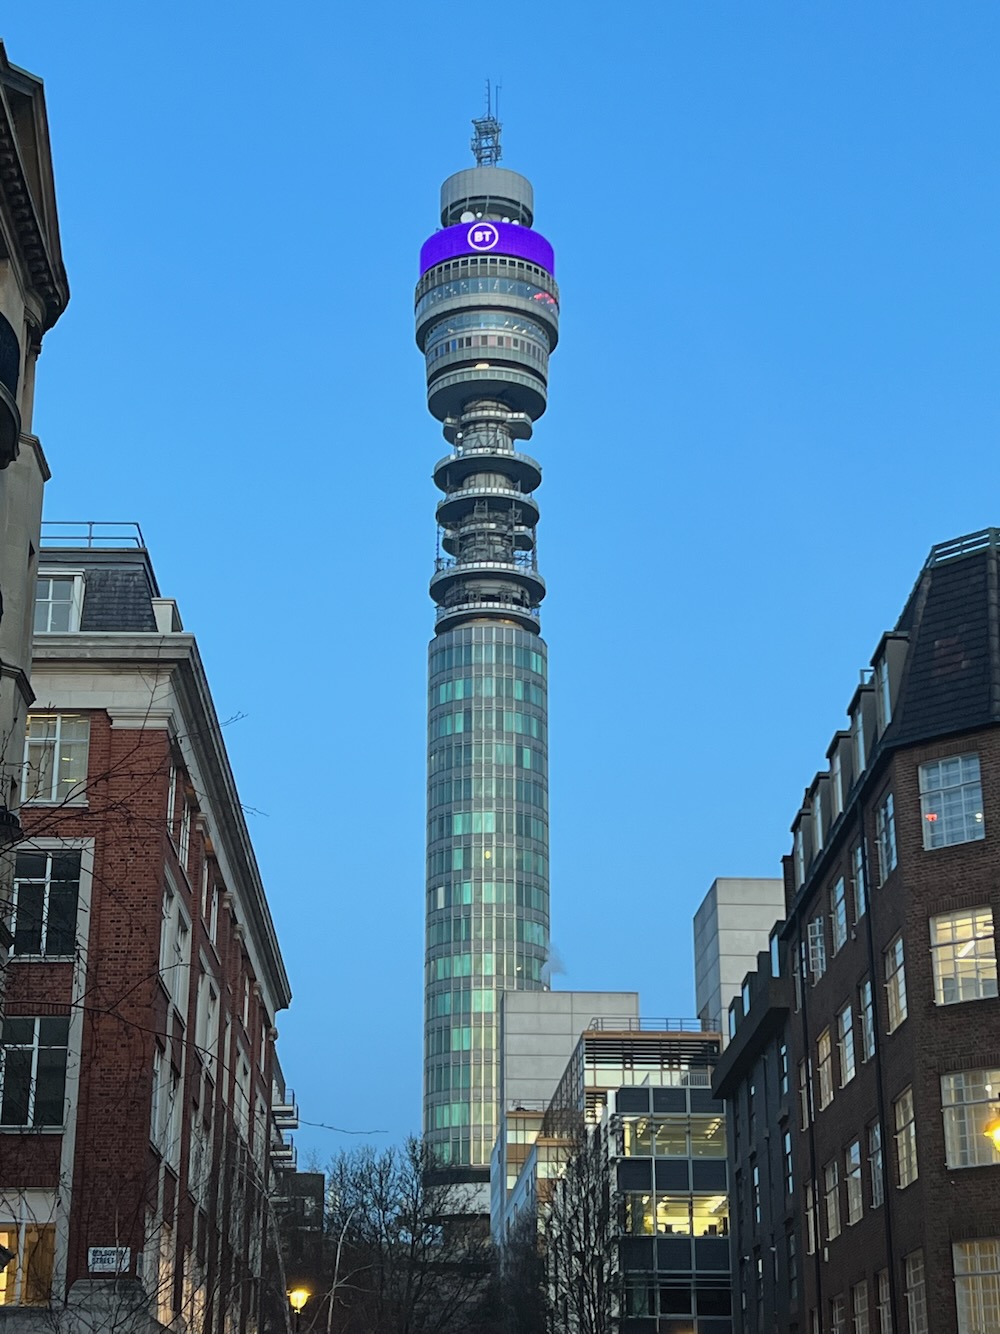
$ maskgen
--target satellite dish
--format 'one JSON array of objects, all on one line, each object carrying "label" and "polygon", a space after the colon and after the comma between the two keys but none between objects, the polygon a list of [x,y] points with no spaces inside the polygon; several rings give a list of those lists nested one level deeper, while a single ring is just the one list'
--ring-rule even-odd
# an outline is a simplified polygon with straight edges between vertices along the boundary
[{"label": "satellite dish", "polygon": [[467,223],[475,220],[475,213],[468,210],[466,210],[461,213],[459,221],[462,223]]}]

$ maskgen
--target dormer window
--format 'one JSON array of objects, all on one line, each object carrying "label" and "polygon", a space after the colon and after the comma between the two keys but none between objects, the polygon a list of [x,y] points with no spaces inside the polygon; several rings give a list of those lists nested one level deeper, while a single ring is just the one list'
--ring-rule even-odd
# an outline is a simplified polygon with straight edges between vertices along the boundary
[{"label": "dormer window", "polygon": [[80,627],[84,590],[84,581],[82,573],[65,573],[41,572],[37,582],[34,623],[34,633],[58,633],[77,632]]},{"label": "dormer window", "polygon": [[862,705],[860,701],[852,718],[852,738],[854,750],[855,772],[858,777],[862,774],[866,766],[864,726]]},{"label": "dormer window", "polygon": [[836,819],[843,810],[844,803],[842,765],[839,745],[832,755],[830,775],[831,779],[832,801],[831,819]]},{"label": "dormer window", "polygon": [[812,806],[813,836],[813,847],[814,855],[819,853],[823,845],[823,811],[821,790],[817,789],[814,794]]},{"label": "dormer window", "polygon": [[794,860],[796,889],[802,886],[805,879],[805,858],[803,833],[801,827],[796,827],[794,835]]},{"label": "dormer window", "polygon": [[892,710],[888,660],[884,655],[880,660],[876,669],[877,698],[879,702],[881,727],[884,729],[891,722]]}]

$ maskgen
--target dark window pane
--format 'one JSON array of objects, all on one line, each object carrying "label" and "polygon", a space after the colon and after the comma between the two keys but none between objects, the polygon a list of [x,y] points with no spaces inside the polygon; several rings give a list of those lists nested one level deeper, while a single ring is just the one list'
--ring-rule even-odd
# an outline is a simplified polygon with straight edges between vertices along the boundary
[{"label": "dark window pane", "polygon": [[39,1042],[40,1047],[49,1047],[66,1046],[68,1039],[68,1030],[69,1020],[68,1016],[41,1018],[39,1022],[40,1031]]},{"label": "dark window pane", "polygon": [[46,871],[46,857],[45,853],[25,852],[18,852],[16,856],[15,873],[16,878],[44,879]]},{"label": "dark window pane", "polygon": [[29,1050],[8,1050],[4,1052],[3,1075],[3,1098],[0,1107],[0,1124],[9,1125],[23,1125],[27,1124],[32,1052]]},{"label": "dark window pane", "polygon": [[55,955],[70,955],[74,953],[78,886],[76,882],[68,883],[52,883],[50,890],[48,918],[46,937],[46,954]]},{"label": "dark window pane", "polygon": [[78,850],[69,852],[57,853],[52,854],[51,873],[51,880],[72,881],[79,881],[80,873],[81,854]]},{"label": "dark window pane", "polygon": [[43,1049],[39,1051],[37,1071],[37,1085],[34,1108],[33,1124],[37,1126],[46,1125],[62,1125],[64,1116],[64,1096],[67,1053],[65,1049]]},{"label": "dark window pane", "polygon": [[693,1309],[693,1296],[691,1288],[687,1285],[660,1286],[660,1313],[666,1315],[679,1314],[691,1314]]},{"label": "dark window pane", "polygon": [[702,1315],[729,1315],[731,1310],[731,1295],[729,1289],[699,1288],[697,1292],[697,1305],[698,1313]]},{"label": "dark window pane", "polygon": [[3,1044],[8,1045],[31,1045],[33,1041],[34,1021],[31,1017],[15,1017],[7,1016],[3,1022]]},{"label": "dark window pane", "polygon": [[41,953],[43,901],[44,895],[44,885],[22,882],[17,885],[13,951],[15,955]]}]

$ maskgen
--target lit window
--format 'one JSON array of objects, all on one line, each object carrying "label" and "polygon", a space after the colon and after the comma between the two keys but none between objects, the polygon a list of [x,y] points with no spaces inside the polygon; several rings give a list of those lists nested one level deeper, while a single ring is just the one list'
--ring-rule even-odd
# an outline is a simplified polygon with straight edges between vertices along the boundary
[{"label": "lit window", "polygon": [[944,1005],[998,996],[997,960],[992,908],[980,907],[936,916],[930,922],[932,957],[936,1004]]},{"label": "lit window", "polygon": [[953,757],[921,765],[919,771],[924,848],[932,849],[983,839],[985,834],[979,757],[975,754]]},{"label": "lit window", "polygon": [[897,936],[884,953],[885,984],[887,997],[888,1023],[887,1031],[892,1034],[907,1017],[907,1002],[903,942],[901,936]]},{"label": "lit window", "polygon": [[838,1043],[838,1052],[840,1072],[840,1083],[842,1088],[854,1078],[856,1070],[853,1016],[853,1007],[849,1004],[837,1015]]},{"label": "lit window", "polygon": [[826,1228],[826,1235],[828,1240],[835,1240],[841,1232],[840,1210],[839,1168],[837,1160],[833,1160],[824,1166],[824,1197]]},{"label": "lit window", "polygon": [[998,1102],[1000,1098],[1000,1070],[980,1069],[941,1076],[941,1093],[945,1135],[946,1165],[952,1169],[1000,1164],[1000,1145],[987,1132],[987,1128],[998,1119]]},{"label": "lit window", "polygon": [[34,619],[34,633],[62,633],[79,631],[84,587],[83,574],[43,574],[37,579]]},{"label": "lit window", "polygon": [[818,1036],[817,1043],[818,1109],[823,1110],[832,1102],[833,1096],[832,1040],[830,1030],[826,1029]]},{"label": "lit window", "polygon": [[871,1193],[871,1207],[875,1209],[880,1208],[884,1201],[884,1170],[881,1127],[881,1122],[875,1122],[868,1126],[867,1135]]},{"label": "lit window", "polygon": [[859,986],[859,1007],[861,1028],[862,1061],[866,1062],[874,1057],[875,1052],[876,1032],[873,991],[871,980],[867,977]]},{"label": "lit window", "polygon": [[831,918],[833,954],[837,954],[847,942],[848,932],[845,879],[839,876],[830,893],[830,914]]},{"label": "lit window", "polygon": [[905,1292],[909,1323],[908,1326],[909,1334],[928,1334],[928,1322],[923,1255],[921,1250],[904,1257],[904,1270]]},{"label": "lit window", "polygon": [[7,1221],[0,1212],[0,1246],[12,1256],[11,1260],[0,1269],[0,1306],[49,1306],[51,1299],[55,1241],[55,1225],[43,1224],[29,1218],[18,1221]]},{"label": "lit window", "polygon": [[1000,1238],[990,1238],[954,1243],[952,1247],[959,1334],[972,1334],[1000,1329]]},{"label": "lit window", "polygon": [[915,1123],[912,1089],[907,1087],[893,1103],[897,1168],[897,1184],[902,1190],[918,1178],[918,1170]]},{"label": "lit window", "polygon": [[867,1283],[863,1281],[853,1287],[851,1292],[852,1302],[852,1334],[870,1334],[868,1295]]},{"label": "lit window", "polygon": [[89,718],[66,714],[45,715],[29,715],[25,745],[22,802],[70,802],[83,794],[86,785],[89,748]]},{"label": "lit window", "polygon": [[69,1018],[65,1017],[16,1017],[8,1015],[3,1021],[0,1043],[0,1126],[58,1126],[63,1125]]},{"label": "lit window", "polygon": [[845,1149],[845,1178],[847,1193],[847,1209],[846,1220],[848,1225],[854,1225],[861,1219],[863,1212],[863,1197],[861,1151],[860,1141],[856,1140]]},{"label": "lit window", "polygon": [[883,882],[897,865],[897,853],[894,816],[893,796],[890,792],[878,809],[876,817],[876,834],[879,857],[880,880]]},{"label": "lit window", "polygon": [[15,868],[13,926],[14,936],[13,955],[73,956],[76,944],[76,921],[79,890],[81,855],[79,851],[19,851],[16,855]]},{"label": "lit window", "polygon": [[827,964],[826,945],[824,924],[822,916],[818,916],[807,925],[809,958],[809,968],[814,986],[825,972]]}]

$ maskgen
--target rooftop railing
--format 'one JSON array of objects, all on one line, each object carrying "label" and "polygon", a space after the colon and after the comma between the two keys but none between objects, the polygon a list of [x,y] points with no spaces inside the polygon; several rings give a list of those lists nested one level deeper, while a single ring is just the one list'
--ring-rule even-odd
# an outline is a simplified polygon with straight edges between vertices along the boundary
[{"label": "rooftop railing", "polygon": [[602,1016],[593,1018],[588,1026],[588,1031],[637,1032],[679,1032],[718,1033],[718,1029],[710,1020],[697,1018],[646,1018]]},{"label": "rooftop railing", "polygon": [[983,549],[1000,547],[1000,529],[992,527],[932,546],[926,566],[933,566],[958,557],[970,554]]},{"label": "rooftop railing", "polygon": [[145,543],[139,524],[128,521],[65,521],[43,520],[41,527],[42,544],[49,547],[86,548],[118,548],[145,549]]}]

